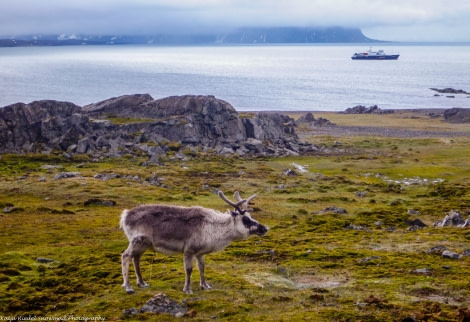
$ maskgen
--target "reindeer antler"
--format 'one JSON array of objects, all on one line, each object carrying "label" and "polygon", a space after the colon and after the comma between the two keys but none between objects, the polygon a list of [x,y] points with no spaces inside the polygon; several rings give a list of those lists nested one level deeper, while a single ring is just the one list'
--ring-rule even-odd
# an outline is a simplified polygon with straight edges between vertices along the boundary
[{"label": "reindeer antler", "polygon": [[[252,200],[258,196],[255,194],[246,199],[245,208],[244,206],[245,210],[244,208],[245,211],[248,210],[248,206],[251,201]],[[235,191],[234,196],[237,201],[242,201],[242,197],[241,199],[240,195],[238,191]]]},{"label": "reindeer antler", "polygon": [[241,209],[240,206],[241,205],[246,202],[246,200],[239,198],[242,199],[237,201],[239,202],[235,203],[233,202],[228,199],[220,189],[218,192],[219,197],[227,203],[232,206],[237,210],[239,214],[243,215],[246,211]]}]

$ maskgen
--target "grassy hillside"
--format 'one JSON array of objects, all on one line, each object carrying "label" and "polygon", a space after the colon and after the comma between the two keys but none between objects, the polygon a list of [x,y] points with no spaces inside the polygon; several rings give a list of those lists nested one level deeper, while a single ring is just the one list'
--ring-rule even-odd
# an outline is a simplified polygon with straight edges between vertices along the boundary
[{"label": "grassy hillside", "polygon": [[[470,136],[449,136],[448,124],[419,115],[346,116],[339,114],[321,114],[336,124],[355,126],[411,127],[442,132],[442,137],[341,136],[301,128],[303,137],[314,143],[331,147],[330,155],[248,159],[201,156],[185,161],[167,159],[162,166],[141,166],[143,159],[132,157],[94,161],[87,158],[69,160],[57,155],[1,155],[0,163],[0,316],[94,317],[98,316],[111,320],[155,319],[154,314],[124,315],[124,309],[139,308],[153,295],[162,292],[188,308],[192,320],[269,321],[345,321],[350,320],[399,321],[408,317],[420,321],[453,321],[470,317],[470,256],[463,256],[459,259],[442,258],[436,251],[436,246],[461,254],[470,249],[470,228],[431,227],[451,210],[459,211],[466,220],[470,213]],[[229,195],[238,189],[244,197],[256,193],[252,216],[271,228],[266,236],[233,243],[223,252],[206,256],[206,276],[213,289],[208,291],[198,290],[198,269],[193,272],[193,295],[182,294],[184,275],[182,257],[147,253],[142,257],[142,272],[151,288],[143,289],[135,288],[137,294],[127,295],[121,287],[120,255],[127,246],[126,238],[119,228],[119,216],[122,210],[143,203],[164,203],[182,205],[199,205],[224,211],[228,206],[213,193],[219,188]],[[62,172],[79,172],[79,176],[55,180],[55,176]],[[411,229],[409,222],[419,218],[428,227]],[[173,320],[170,315],[160,314],[158,320]],[[458,131],[470,131],[469,125],[459,125]],[[284,170],[290,168],[296,175],[285,175]],[[131,283],[135,285],[134,273],[131,268]],[[106,181],[96,174],[110,175]]]}]

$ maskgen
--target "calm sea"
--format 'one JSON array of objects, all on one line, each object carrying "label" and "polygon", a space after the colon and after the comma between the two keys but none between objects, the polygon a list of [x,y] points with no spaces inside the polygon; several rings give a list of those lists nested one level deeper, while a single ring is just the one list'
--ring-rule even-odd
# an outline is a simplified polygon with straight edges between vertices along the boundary
[{"label": "calm sea", "polygon": [[370,46],[362,44],[343,45],[219,46],[108,46],[0,48],[0,106],[21,102],[27,103],[35,100],[48,99],[69,101],[79,105],[84,105],[124,94],[150,93],[155,99],[173,95],[195,94],[212,95],[230,102],[237,110],[284,110],[339,111],[358,105],[376,105],[385,109],[470,107],[470,95],[458,95],[454,98],[443,96],[435,97],[431,87],[442,88],[449,87],[470,91],[470,45],[434,45],[388,44],[373,48],[401,54],[398,61],[354,61],[349,58],[354,52],[368,50]]}]

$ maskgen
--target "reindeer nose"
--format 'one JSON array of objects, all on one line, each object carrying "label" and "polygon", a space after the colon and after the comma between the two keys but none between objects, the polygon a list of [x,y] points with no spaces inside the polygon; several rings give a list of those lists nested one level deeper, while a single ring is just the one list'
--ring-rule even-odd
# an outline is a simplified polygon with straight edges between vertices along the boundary
[{"label": "reindeer nose", "polygon": [[258,229],[258,233],[260,236],[264,236],[268,231],[268,228],[262,225],[259,225]]}]

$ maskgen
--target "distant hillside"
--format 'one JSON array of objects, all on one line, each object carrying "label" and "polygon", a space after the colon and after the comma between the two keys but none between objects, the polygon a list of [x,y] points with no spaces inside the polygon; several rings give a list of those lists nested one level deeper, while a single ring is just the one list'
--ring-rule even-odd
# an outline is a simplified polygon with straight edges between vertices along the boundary
[{"label": "distant hillside", "polygon": [[305,28],[283,27],[277,28],[241,28],[235,32],[224,35],[218,41],[222,43],[238,43],[242,44],[257,43],[348,43],[377,42],[365,36],[360,29],[336,27],[322,28]]},{"label": "distant hillside", "polygon": [[241,28],[232,32],[208,34],[162,34],[142,36],[123,36],[109,35],[105,36],[87,35],[28,35],[11,37],[0,39],[0,47],[35,46],[92,45],[115,44],[160,44],[164,45],[169,44],[181,45],[214,44],[262,44],[303,43],[358,43],[379,42],[365,36],[360,29],[354,28],[333,27],[323,28],[274,27],[270,28]]}]

